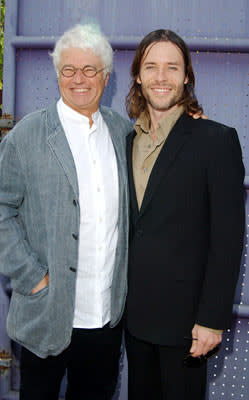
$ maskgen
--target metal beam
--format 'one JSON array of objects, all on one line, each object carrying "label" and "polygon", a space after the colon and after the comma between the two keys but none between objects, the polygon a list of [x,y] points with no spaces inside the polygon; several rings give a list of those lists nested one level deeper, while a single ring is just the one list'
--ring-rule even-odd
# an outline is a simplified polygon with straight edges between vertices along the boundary
[{"label": "metal beam", "polygon": [[3,113],[15,115],[15,96],[16,66],[15,59],[16,55],[15,49],[12,45],[12,38],[16,37],[17,31],[18,7],[18,0],[11,0],[11,7],[6,7],[5,16],[5,32],[9,33],[5,35],[4,42],[4,55],[3,74],[4,78],[3,93]]},{"label": "metal beam", "polygon": [[245,190],[246,188],[248,191],[249,187],[249,176],[245,176],[244,183]]},{"label": "metal beam", "polygon": [[[226,52],[238,52],[249,53],[249,39],[245,38],[220,38],[216,37],[212,38],[204,37],[183,37],[186,42],[191,50],[195,51]],[[16,48],[53,48],[56,41],[59,38],[55,36],[13,36],[11,40],[12,46]],[[121,36],[119,37],[109,37],[110,42],[114,50],[134,50],[138,45],[143,38],[139,36]]]},{"label": "metal beam", "polygon": [[237,316],[238,317],[245,318],[249,318],[249,305],[235,304],[234,303],[233,310],[233,315]]}]

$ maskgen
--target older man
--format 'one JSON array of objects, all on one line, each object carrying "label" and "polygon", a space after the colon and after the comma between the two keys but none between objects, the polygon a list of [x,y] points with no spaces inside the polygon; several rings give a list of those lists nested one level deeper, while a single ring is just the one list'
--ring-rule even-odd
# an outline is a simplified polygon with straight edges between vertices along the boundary
[{"label": "older man", "polygon": [[62,378],[67,370],[68,385],[65,399],[110,399],[114,391],[118,372],[121,337],[120,319],[125,302],[128,228],[128,198],[125,153],[125,136],[131,129],[130,123],[112,110],[99,105],[112,68],[112,49],[105,37],[93,27],[77,25],[58,40],[52,55],[57,74],[61,97],[57,103],[46,109],[30,114],[17,124],[0,145],[0,271],[11,279],[13,290],[7,324],[9,336],[22,345],[20,400],[57,400]]}]

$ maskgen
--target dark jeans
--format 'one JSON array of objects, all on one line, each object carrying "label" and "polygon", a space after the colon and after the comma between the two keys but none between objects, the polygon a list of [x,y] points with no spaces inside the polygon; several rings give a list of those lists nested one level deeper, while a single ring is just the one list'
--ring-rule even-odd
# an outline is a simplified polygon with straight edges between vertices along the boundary
[{"label": "dark jeans", "polygon": [[121,324],[114,328],[110,328],[109,324],[100,329],[73,329],[71,343],[69,347],[57,356],[50,356],[45,359],[40,358],[24,348],[22,348],[21,359],[21,377],[20,400],[57,400],[59,396],[60,385],[65,372],[67,372],[67,379],[66,400],[110,400],[115,390],[119,368],[120,349],[122,336],[122,329]]},{"label": "dark jeans", "polygon": [[206,376],[206,364],[199,368],[190,368],[183,366],[183,360],[188,352],[188,347],[175,347],[155,345],[135,338],[126,331],[125,337],[126,341],[126,347],[128,362],[128,395],[129,400],[205,400]]}]

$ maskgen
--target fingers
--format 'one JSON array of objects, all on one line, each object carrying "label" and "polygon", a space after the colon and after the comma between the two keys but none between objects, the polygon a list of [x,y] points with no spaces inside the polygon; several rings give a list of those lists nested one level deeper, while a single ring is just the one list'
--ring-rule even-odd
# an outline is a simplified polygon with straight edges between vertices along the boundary
[{"label": "fingers", "polygon": [[190,349],[190,352],[192,355],[196,353],[198,346],[198,330],[197,325],[194,325],[194,327],[192,331],[192,336],[193,340],[192,341],[192,345]]},{"label": "fingers", "polygon": [[190,352],[193,357],[198,357],[206,354],[220,343],[221,343],[222,338],[222,334],[218,334],[213,332],[208,329],[210,328],[203,327],[196,324],[193,329],[192,332],[192,337],[197,339],[198,340],[193,340]]},{"label": "fingers", "polygon": [[198,113],[192,114],[194,113],[189,113],[190,117],[191,115],[193,119],[200,119],[198,118],[204,119],[208,119],[208,116],[204,114]]},{"label": "fingers", "polygon": [[192,345],[189,352],[192,354],[190,355],[192,355],[196,354],[197,350],[197,346],[198,347],[196,342],[198,341],[194,340],[192,341]]},{"label": "fingers", "polygon": [[49,282],[49,277],[47,273],[44,277],[38,284],[31,292],[31,294],[34,294],[38,292],[47,286]]}]

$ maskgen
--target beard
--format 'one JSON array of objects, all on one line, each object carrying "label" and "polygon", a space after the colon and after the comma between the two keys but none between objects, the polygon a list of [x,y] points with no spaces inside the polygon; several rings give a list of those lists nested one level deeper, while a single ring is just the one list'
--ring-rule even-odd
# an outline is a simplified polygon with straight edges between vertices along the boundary
[{"label": "beard", "polygon": [[146,99],[147,105],[148,105],[153,109],[157,111],[167,111],[179,104],[183,97],[184,87],[184,85],[178,86],[174,86],[170,85],[172,90],[172,92],[164,97],[162,96],[157,96],[154,94],[150,92],[150,87],[146,88],[146,86],[141,85],[141,90],[145,99]]}]

